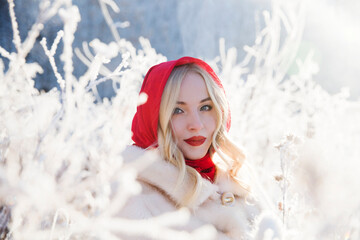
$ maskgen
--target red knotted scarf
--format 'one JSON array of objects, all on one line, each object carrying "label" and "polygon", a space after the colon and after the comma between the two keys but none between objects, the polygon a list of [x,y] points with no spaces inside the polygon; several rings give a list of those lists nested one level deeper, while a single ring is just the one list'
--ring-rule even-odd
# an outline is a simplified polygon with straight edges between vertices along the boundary
[{"label": "red knotted scarf", "polygon": [[200,159],[192,160],[186,159],[185,161],[186,165],[187,165],[194,168],[203,178],[207,179],[212,182],[213,182],[215,177],[216,169],[215,165],[212,160],[209,153],[208,152],[205,156]]}]

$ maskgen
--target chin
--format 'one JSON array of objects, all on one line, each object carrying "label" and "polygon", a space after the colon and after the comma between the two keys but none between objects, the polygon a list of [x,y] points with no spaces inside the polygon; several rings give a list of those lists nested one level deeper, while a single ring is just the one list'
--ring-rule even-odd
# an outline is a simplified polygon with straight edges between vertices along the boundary
[{"label": "chin", "polygon": [[186,156],[184,153],[184,156],[186,159],[195,160],[199,159],[205,156],[207,152],[208,151],[201,151],[197,152],[191,151],[187,151],[191,154],[187,154],[186,152]]}]

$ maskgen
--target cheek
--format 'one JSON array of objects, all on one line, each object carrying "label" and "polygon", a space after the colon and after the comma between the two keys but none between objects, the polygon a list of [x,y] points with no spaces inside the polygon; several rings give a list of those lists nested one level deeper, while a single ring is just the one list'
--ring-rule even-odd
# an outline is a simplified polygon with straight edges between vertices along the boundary
[{"label": "cheek", "polygon": [[215,130],[216,126],[216,118],[215,114],[208,114],[210,115],[206,116],[205,121],[204,119],[207,128],[210,133],[211,131],[211,135]]},{"label": "cheek", "polygon": [[180,118],[178,117],[173,117],[171,120],[171,126],[172,134],[175,139],[178,139],[180,137],[182,130],[182,122]]}]

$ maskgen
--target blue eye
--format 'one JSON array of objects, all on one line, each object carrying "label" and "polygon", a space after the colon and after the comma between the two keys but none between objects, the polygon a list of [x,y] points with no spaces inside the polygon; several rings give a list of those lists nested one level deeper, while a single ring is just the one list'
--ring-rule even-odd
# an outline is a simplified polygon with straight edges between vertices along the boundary
[{"label": "blue eye", "polygon": [[203,111],[208,111],[212,110],[212,106],[208,105],[205,105],[201,107],[200,110]]},{"label": "blue eye", "polygon": [[185,112],[183,110],[179,108],[175,108],[173,112],[173,114],[179,114]]}]

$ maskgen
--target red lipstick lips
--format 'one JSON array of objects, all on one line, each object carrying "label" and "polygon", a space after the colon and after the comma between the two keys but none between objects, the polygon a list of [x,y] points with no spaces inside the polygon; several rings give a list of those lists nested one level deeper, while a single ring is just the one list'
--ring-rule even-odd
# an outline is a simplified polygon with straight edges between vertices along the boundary
[{"label": "red lipstick lips", "polygon": [[199,146],[203,144],[205,142],[206,138],[201,136],[195,136],[188,139],[183,140],[190,145],[193,146]]}]

